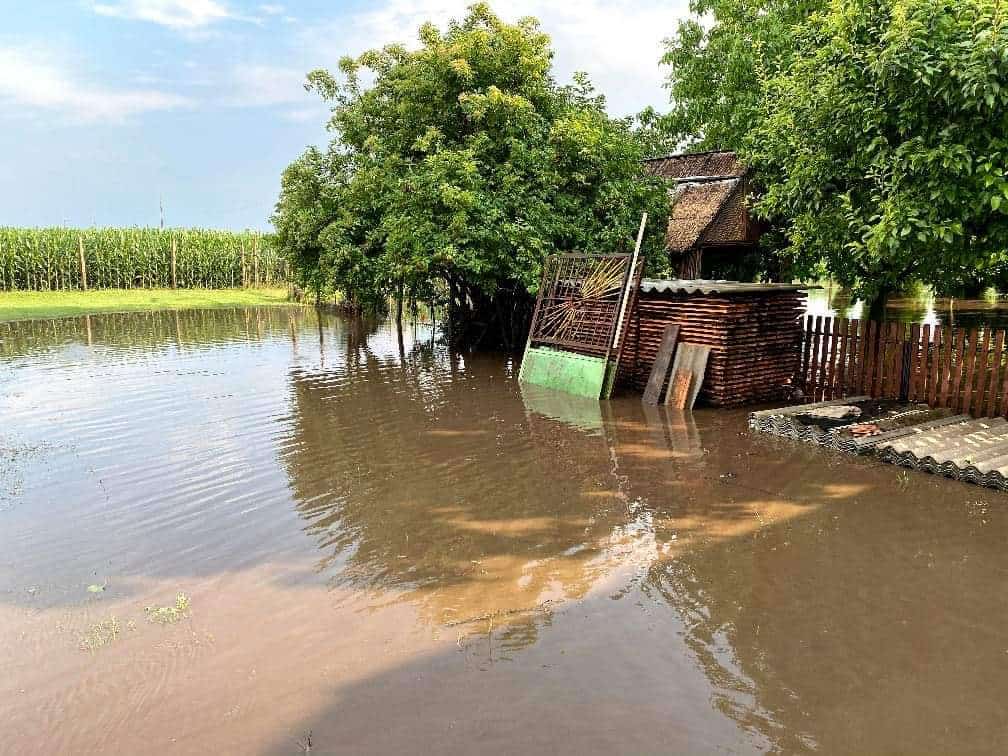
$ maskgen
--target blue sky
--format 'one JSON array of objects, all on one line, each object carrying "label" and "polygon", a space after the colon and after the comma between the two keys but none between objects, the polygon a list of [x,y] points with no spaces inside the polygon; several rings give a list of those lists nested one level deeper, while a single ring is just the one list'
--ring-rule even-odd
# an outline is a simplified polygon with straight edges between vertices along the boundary
[{"label": "blue sky", "polygon": [[[304,73],[318,67],[335,68],[339,57],[393,41],[411,43],[424,19],[440,23],[463,14],[467,0],[376,0],[372,2],[239,2],[235,0],[80,0],[25,2],[0,1],[0,225],[157,225],[162,197],[167,225],[267,229],[282,169],[310,143],[325,144],[326,110],[317,98],[302,91]],[[687,0],[667,2],[586,0],[565,4],[521,0],[491,4],[506,19],[535,14],[554,40],[556,77],[565,82],[574,70],[585,70],[608,99],[611,113],[623,116],[649,104],[663,110],[668,102],[659,65],[662,41],[686,12]]]}]

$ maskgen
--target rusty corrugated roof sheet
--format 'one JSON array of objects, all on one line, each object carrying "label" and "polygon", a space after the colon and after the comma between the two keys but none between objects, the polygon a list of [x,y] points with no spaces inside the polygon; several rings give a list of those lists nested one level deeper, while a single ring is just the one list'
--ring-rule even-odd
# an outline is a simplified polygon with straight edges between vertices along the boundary
[{"label": "rusty corrugated roof sheet", "polygon": [[708,177],[719,176],[742,177],[745,173],[745,169],[735,153],[730,151],[718,151],[714,152],[691,153],[666,156],[645,161],[646,166],[653,174],[669,179],[678,179],[702,176]]}]

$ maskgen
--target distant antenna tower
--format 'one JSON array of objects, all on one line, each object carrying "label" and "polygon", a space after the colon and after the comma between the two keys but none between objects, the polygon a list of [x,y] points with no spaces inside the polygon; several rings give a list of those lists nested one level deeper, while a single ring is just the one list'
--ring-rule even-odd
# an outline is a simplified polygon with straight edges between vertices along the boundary
[{"label": "distant antenna tower", "polygon": [[163,199],[163,195],[159,195],[160,222],[160,228],[163,232],[164,228],[164,214]]}]

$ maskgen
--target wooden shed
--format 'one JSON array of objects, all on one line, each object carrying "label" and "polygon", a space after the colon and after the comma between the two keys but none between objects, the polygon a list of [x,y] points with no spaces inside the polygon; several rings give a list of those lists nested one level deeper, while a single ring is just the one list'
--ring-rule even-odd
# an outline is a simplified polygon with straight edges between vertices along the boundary
[{"label": "wooden shed", "polygon": [[749,183],[746,169],[733,151],[718,151],[672,155],[646,161],[646,167],[654,174],[669,180],[671,209],[666,234],[666,247],[675,272],[683,279],[713,278],[736,274],[745,259],[756,259],[761,226],[749,214]]},{"label": "wooden shed", "polygon": [[620,383],[644,390],[666,326],[674,323],[680,326],[679,341],[708,345],[711,349],[705,377],[700,389],[699,402],[716,406],[729,407],[784,398],[788,392],[799,360],[802,341],[801,317],[805,308],[805,291],[810,287],[790,284],[767,284],[704,280],[643,279],[631,318],[623,334],[624,346],[619,367]]}]

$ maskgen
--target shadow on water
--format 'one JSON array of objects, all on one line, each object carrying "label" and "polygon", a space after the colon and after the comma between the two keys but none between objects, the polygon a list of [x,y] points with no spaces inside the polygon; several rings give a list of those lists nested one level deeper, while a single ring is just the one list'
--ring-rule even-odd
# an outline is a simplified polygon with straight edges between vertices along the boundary
[{"label": "shadow on water", "polygon": [[[106,317],[7,327],[0,342],[0,411],[17,420],[0,433],[1,447],[31,451],[0,470],[0,603],[44,617],[73,610],[85,584],[110,576],[108,600],[201,577],[229,586],[229,600],[258,626],[229,652],[265,672],[267,647],[295,677],[310,678],[329,655],[343,667],[314,696],[276,682],[270,700],[296,701],[296,710],[270,729],[199,729],[199,747],[244,745],[296,753],[294,738],[311,730],[317,752],[525,750],[570,752],[741,751],[996,751],[1008,731],[999,703],[1008,691],[1006,507],[1003,496],[798,445],[748,434],[742,412],[676,413],[628,397],[601,404],[516,386],[516,366],[500,356],[451,354],[422,328],[400,340],[386,325],[300,311],[266,310]],[[407,621],[421,636],[390,651],[374,650],[359,614],[379,619],[378,632]],[[202,684],[210,697],[246,684],[223,673]],[[86,720],[68,730],[89,743]],[[54,709],[64,711],[64,692],[51,692]]]}]

